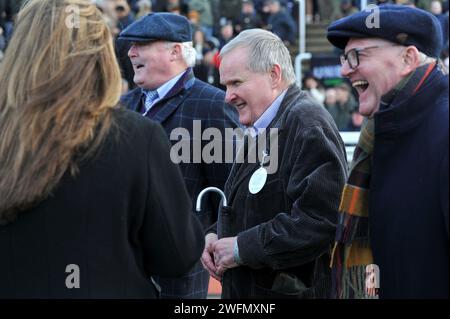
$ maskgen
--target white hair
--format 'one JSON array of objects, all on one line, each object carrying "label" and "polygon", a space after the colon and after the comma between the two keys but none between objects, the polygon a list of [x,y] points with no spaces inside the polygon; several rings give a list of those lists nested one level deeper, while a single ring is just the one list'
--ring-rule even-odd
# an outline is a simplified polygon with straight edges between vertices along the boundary
[{"label": "white hair", "polygon": [[182,54],[183,58],[189,68],[195,66],[197,53],[194,47],[192,42],[185,42],[183,43],[182,44]]},{"label": "white hair", "polygon": [[280,65],[282,78],[288,85],[295,83],[296,79],[290,54],[287,48],[279,37],[268,31],[260,29],[250,29],[241,32],[238,36],[233,39],[222,48],[220,55],[222,57],[237,48],[248,48],[249,52],[247,66],[251,72],[264,73],[269,72],[275,64]]},{"label": "white hair", "polygon": [[430,57],[423,53],[419,51],[420,60],[421,60],[420,66],[431,63],[437,61],[437,59],[435,58]]},{"label": "white hair", "polygon": [[194,42],[190,41],[189,42],[177,43],[171,42],[167,42],[167,46],[168,48],[172,47],[177,44],[181,44],[182,55],[183,59],[188,67],[192,67],[195,66],[197,53],[194,47],[193,48],[193,43]]},{"label": "white hair", "polygon": [[98,6],[99,7],[103,7],[105,1],[103,0],[91,0],[91,3]]}]

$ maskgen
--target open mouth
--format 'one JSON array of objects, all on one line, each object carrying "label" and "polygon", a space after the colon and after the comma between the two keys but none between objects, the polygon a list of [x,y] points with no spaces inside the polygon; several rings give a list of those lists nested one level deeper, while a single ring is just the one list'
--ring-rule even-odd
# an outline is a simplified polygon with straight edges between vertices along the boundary
[{"label": "open mouth", "polygon": [[370,84],[366,81],[362,80],[359,80],[354,82],[353,81],[352,85],[357,91],[360,96],[365,91],[366,91],[369,85]]},{"label": "open mouth", "polygon": [[144,65],[142,64],[135,64],[135,68],[138,69],[140,69],[144,67]]},{"label": "open mouth", "polygon": [[240,104],[236,104],[235,106],[238,110],[242,110],[244,107],[245,109],[246,103],[242,103]]}]

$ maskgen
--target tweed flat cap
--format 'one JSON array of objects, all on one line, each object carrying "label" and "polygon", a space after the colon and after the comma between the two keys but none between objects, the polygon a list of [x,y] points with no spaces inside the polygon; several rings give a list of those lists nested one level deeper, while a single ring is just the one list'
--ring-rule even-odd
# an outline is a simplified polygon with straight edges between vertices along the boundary
[{"label": "tweed flat cap", "polygon": [[[442,31],[438,20],[432,14],[422,10],[406,6],[398,5],[382,5],[372,9],[367,9],[333,22],[328,28],[327,39],[335,46],[341,49],[344,49],[350,38],[368,38],[373,37],[385,39],[406,46],[413,45],[420,51],[431,57],[439,58],[442,44]],[[379,16],[379,24],[376,23]],[[377,9],[379,14],[377,18]]]},{"label": "tweed flat cap", "polygon": [[192,41],[191,27],[189,21],[184,17],[180,15],[162,12],[160,13],[151,13],[143,17],[130,25],[121,32],[119,36],[119,39],[130,41],[143,42],[158,40],[163,40],[173,42],[187,42]]}]

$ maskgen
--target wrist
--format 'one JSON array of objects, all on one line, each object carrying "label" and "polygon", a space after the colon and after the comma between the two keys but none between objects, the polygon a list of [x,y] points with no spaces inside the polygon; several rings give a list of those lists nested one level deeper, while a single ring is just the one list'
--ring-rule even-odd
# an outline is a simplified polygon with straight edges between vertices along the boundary
[{"label": "wrist", "polygon": [[239,265],[242,265],[243,263],[241,257],[240,259],[239,251],[238,242],[236,237],[236,240],[234,244],[233,254],[235,263]]}]

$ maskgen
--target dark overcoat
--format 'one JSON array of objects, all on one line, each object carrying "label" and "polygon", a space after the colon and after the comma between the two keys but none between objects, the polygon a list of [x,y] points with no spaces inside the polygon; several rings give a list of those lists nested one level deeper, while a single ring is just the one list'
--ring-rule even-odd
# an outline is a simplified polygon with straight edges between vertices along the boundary
[{"label": "dark overcoat", "polygon": [[449,78],[437,66],[415,95],[394,105],[389,108],[375,113],[375,139],[370,189],[369,224],[370,236],[374,259],[380,270],[380,298],[448,298],[449,292],[449,126]]},{"label": "dark overcoat", "polygon": [[203,249],[204,239],[201,224],[190,209],[191,204],[178,167],[169,160],[169,144],[162,128],[156,123],[127,110],[117,110],[114,115],[115,124],[94,157],[81,163],[76,178],[66,173],[57,187],[49,197],[28,211],[20,213],[17,220],[0,228],[0,298],[156,298],[159,294],[151,279],[153,275],[177,276],[189,271],[196,263]]}]

